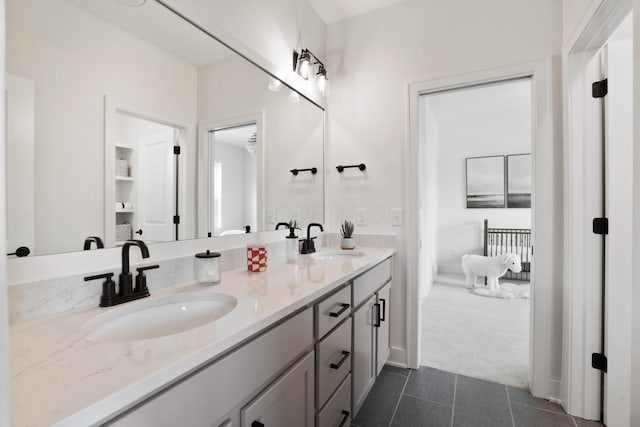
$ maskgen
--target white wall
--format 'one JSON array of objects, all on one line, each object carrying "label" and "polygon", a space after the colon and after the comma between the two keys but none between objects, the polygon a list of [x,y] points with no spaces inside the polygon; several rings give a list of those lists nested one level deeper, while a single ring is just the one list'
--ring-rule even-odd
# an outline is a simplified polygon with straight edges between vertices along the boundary
[{"label": "white wall", "polygon": [[483,254],[483,221],[488,218],[490,227],[521,228],[531,228],[531,209],[499,208],[490,209],[466,208],[466,158],[531,153],[531,86],[529,81],[518,81],[434,95],[425,95],[426,103],[431,105],[432,119],[438,122],[437,146],[438,194],[437,258],[438,272],[461,273],[460,261],[463,254]]},{"label": "white wall", "polygon": [[[403,206],[404,149],[407,132],[407,83],[432,79],[554,56],[560,53],[562,40],[561,3],[554,0],[510,3],[494,0],[479,2],[469,0],[441,1],[408,0],[393,6],[327,26],[327,47],[328,65],[334,72],[330,105],[328,165],[363,162],[367,164],[366,174],[356,175],[350,182],[333,172],[327,175],[327,224],[332,226],[345,217],[353,217],[355,208],[366,208],[369,212],[369,226],[355,228],[366,233],[388,232],[400,235],[417,231],[390,227],[390,209]],[[405,346],[406,287],[404,265],[396,262],[392,312],[392,345],[400,356]],[[556,171],[562,164],[558,162],[549,164],[549,180],[558,184],[556,189],[539,196],[549,205],[540,208],[553,213],[552,221],[556,224],[562,219],[561,206],[554,205],[561,201],[561,182]],[[549,356],[552,360],[551,378],[559,380],[561,373],[560,353],[561,337],[556,336]],[[554,286],[560,288],[560,263],[550,263],[551,269],[547,274]],[[550,236],[555,250],[561,255],[561,235],[553,229],[539,231]],[[561,316],[561,307],[552,307],[553,316]],[[543,154],[552,160],[559,151]],[[406,255],[400,252],[400,260]]]},{"label": "white wall", "polygon": [[[194,66],[178,59],[147,43],[134,38],[61,0],[13,0],[7,3],[7,30],[11,43],[7,48],[7,71],[36,82],[35,101],[36,118],[35,137],[35,254],[80,250],[86,235],[103,235],[104,195],[103,190],[104,164],[104,95],[108,94],[121,102],[134,104],[180,123],[194,123],[196,115],[196,70]],[[73,192],[57,190],[74,188]]]}]

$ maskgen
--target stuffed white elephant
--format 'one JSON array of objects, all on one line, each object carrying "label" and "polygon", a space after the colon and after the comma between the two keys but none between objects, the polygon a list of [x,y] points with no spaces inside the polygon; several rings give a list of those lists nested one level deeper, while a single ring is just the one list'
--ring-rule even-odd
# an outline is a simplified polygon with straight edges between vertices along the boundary
[{"label": "stuffed white elephant", "polygon": [[463,255],[461,264],[467,280],[467,287],[472,288],[476,288],[476,281],[478,276],[483,276],[487,277],[487,282],[491,292],[498,291],[500,287],[498,279],[504,275],[508,269],[518,274],[522,270],[520,256],[510,253],[506,253],[492,257],[488,257],[477,255]]}]

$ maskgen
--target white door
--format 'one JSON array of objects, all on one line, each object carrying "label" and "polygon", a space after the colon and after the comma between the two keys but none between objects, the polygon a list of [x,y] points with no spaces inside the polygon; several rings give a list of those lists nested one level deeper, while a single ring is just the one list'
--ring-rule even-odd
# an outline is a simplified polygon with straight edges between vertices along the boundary
[{"label": "white door", "polygon": [[134,234],[134,238],[138,238],[148,242],[158,242],[175,240],[175,227],[173,220],[176,209],[175,194],[176,190],[175,181],[175,155],[172,148],[176,145],[175,129],[165,131],[140,138],[138,144],[138,172],[136,181],[138,185],[138,205],[134,231],[142,230],[142,234]]},{"label": "white door", "polygon": [[6,73],[6,103],[7,125],[6,129],[7,149],[7,158],[12,160],[6,164],[7,212],[7,252],[14,252],[19,246],[27,246],[34,255],[34,222],[35,218],[34,203],[34,109],[35,94],[34,82],[21,77]]},{"label": "white door", "polygon": [[608,84],[608,93],[605,98],[606,184],[606,215],[609,219],[609,233],[606,238],[605,330],[605,354],[607,358],[607,369],[604,386],[604,421],[607,426],[630,426],[630,393],[631,351],[632,249],[630,234],[632,227],[632,215],[633,137],[632,133],[633,121],[633,51],[632,40],[609,42],[605,49],[605,65]]}]

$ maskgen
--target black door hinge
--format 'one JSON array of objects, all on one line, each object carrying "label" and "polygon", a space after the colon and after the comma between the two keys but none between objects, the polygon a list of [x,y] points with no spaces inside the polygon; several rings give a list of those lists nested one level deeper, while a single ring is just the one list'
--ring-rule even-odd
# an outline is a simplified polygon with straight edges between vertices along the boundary
[{"label": "black door hinge", "polygon": [[173,223],[176,224],[180,224],[180,217],[179,215],[175,215],[173,218]]},{"label": "black door hinge", "polygon": [[607,235],[609,230],[608,223],[608,218],[594,218],[593,221],[593,233],[596,234],[603,235]]},{"label": "black door hinge", "polygon": [[605,355],[600,353],[593,353],[592,356],[592,367],[595,369],[600,370],[604,372],[607,372],[607,359]]},{"label": "black door hinge", "polygon": [[174,146],[173,149],[174,154],[176,155],[180,155],[181,153],[181,147],[179,146]]},{"label": "black door hinge", "polygon": [[601,98],[607,95],[608,91],[608,80],[605,78],[604,80],[595,82],[592,85],[592,97],[595,98]]}]

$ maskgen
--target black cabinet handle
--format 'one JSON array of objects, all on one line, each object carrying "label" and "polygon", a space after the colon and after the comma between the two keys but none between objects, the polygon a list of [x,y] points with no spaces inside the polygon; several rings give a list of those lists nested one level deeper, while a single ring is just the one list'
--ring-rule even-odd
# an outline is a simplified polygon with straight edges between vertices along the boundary
[{"label": "black cabinet handle", "polygon": [[382,311],[382,316],[380,320],[382,321],[386,321],[386,299],[381,298],[378,300],[382,301],[382,306],[381,313]]},{"label": "black cabinet handle", "polygon": [[331,317],[338,317],[343,313],[349,308],[350,308],[350,304],[346,303],[342,303],[340,304],[341,308],[339,311],[335,312],[330,312],[329,315]]},{"label": "black cabinet handle", "polygon": [[381,325],[380,320],[380,305],[379,303],[375,303],[373,304],[376,309],[374,324],[373,326],[378,327],[382,326]]},{"label": "black cabinet handle", "polygon": [[348,420],[350,416],[350,412],[345,410],[342,410],[342,413],[343,417],[338,427],[343,427]]},{"label": "black cabinet handle", "polygon": [[265,427],[265,425],[261,422],[256,420],[252,422],[251,427]]},{"label": "black cabinet handle", "polygon": [[342,351],[341,353],[343,356],[340,361],[336,364],[332,363],[331,365],[330,363],[330,368],[333,369],[338,370],[344,363],[350,355],[350,352],[348,351]]}]

